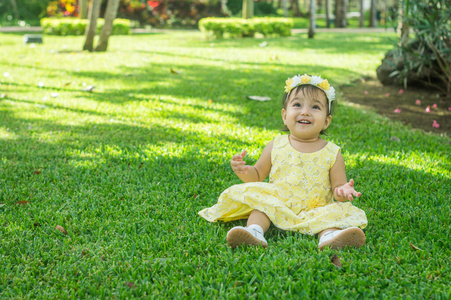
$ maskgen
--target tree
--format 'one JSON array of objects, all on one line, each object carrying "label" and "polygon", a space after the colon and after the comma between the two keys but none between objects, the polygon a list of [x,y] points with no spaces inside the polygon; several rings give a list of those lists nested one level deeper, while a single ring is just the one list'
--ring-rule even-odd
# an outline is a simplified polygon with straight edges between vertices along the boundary
[{"label": "tree", "polygon": [[325,10],[326,20],[326,24],[327,28],[330,28],[331,23],[330,20],[330,2],[331,1],[327,0],[325,2]]},{"label": "tree", "polygon": [[378,26],[377,23],[377,0],[371,0],[370,16],[370,20],[369,27],[375,28]]},{"label": "tree", "polygon": [[364,0],[360,0],[360,13],[359,22],[359,26],[361,29],[364,25],[364,12],[365,14],[364,7]]},{"label": "tree", "polygon": [[348,9],[349,0],[336,0],[335,5],[335,27],[338,28],[343,28],[347,27],[347,16],[346,16]]},{"label": "tree", "polygon": [[309,19],[309,23],[308,38],[312,38],[314,37],[316,24],[315,23],[315,0],[310,0],[310,8]]},{"label": "tree", "polygon": [[92,0],[91,6],[89,10],[89,17],[88,15],[89,22],[87,28],[86,26],[85,35],[85,42],[83,48],[83,50],[87,50],[91,52],[92,52],[94,47],[93,45],[96,32],[97,25],[97,21],[100,11],[101,0]]},{"label": "tree", "polygon": [[406,0],[399,4],[398,26],[397,31],[400,39],[400,43],[401,45],[405,45],[408,43],[409,39],[409,23],[407,19],[409,15],[410,5],[410,0]]},{"label": "tree", "polygon": [[79,0],[79,15],[81,19],[87,19],[88,11],[88,0]]},{"label": "tree", "polygon": [[293,11],[293,16],[297,17],[301,17],[302,15],[301,10],[300,12],[299,4],[298,0],[291,0],[291,4],[290,9],[294,10]]},{"label": "tree", "polygon": [[106,51],[108,45],[108,41],[111,34],[112,34],[113,28],[113,22],[117,15],[120,0],[108,0],[104,18],[104,24],[101,30],[99,41],[95,51]]},{"label": "tree", "polygon": [[11,0],[11,4],[15,15],[15,19],[18,20],[19,18],[19,14],[16,0]]},{"label": "tree", "polygon": [[243,19],[249,19],[253,17],[253,13],[254,5],[253,0],[243,0],[243,4],[242,15]]}]

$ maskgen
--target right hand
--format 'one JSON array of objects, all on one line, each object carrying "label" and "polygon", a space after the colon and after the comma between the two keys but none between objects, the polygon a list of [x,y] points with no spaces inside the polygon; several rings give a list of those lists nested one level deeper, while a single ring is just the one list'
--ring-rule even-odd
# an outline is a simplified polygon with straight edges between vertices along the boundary
[{"label": "right hand", "polygon": [[248,153],[247,152],[245,149],[242,153],[234,155],[232,158],[231,163],[232,170],[236,173],[247,174],[247,172],[251,167],[252,166],[245,165],[245,161],[243,161],[244,156]]}]

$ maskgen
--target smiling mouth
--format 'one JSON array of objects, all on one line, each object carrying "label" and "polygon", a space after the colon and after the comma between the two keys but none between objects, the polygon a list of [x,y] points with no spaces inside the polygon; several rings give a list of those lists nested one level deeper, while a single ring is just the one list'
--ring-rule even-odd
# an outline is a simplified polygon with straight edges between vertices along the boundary
[{"label": "smiling mouth", "polygon": [[310,124],[312,123],[306,120],[301,120],[299,121],[298,122],[298,123],[303,124]]}]

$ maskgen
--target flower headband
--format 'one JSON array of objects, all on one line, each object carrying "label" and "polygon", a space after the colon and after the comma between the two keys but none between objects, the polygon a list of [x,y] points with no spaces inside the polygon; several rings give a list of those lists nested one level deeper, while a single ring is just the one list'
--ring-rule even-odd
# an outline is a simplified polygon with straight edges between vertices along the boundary
[{"label": "flower headband", "polygon": [[293,77],[286,80],[285,92],[287,93],[287,100],[291,90],[298,86],[307,84],[312,85],[320,89],[325,92],[326,96],[329,101],[329,113],[331,108],[331,102],[335,100],[335,89],[329,84],[327,79],[323,79],[319,76],[313,76],[315,75],[310,76],[306,74],[302,75],[296,75]]}]

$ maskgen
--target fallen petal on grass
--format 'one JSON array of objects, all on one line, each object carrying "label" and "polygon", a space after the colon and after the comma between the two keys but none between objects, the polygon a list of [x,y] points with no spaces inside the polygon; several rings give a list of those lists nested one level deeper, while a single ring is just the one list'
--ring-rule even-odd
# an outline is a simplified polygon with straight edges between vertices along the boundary
[{"label": "fallen petal on grass", "polygon": [[23,206],[28,204],[29,203],[31,202],[29,201],[19,201],[15,204],[18,205],[19,205]]},{"label": "fallen petal on grass", "polygon": [[440,124],[436,122],[438,121],[434,120],[433,121],[432,127],[433,126],[435,128],[440,128]]},{"label": "fallen petal on grass", "polygon": [[437,104],[434,103],[431,107],[432,108],[437,108]]},{"label": "fallen petal on grass", "polygon": [[417,99],[415,102],[416,105],[421,105],[421,100]]},{"label": "fallen petal on grass", "polygon": [[247,98],[252,100],[259,101],[267,101],[271,100],[271,98],[267,96],[247,96]]},{"label": "fallen petal on grass", "polygon": [[399,109],[398,106],[395,110],[394,108],[394,113],[401,113],[401,109]]},{"label": "fallen petal on grass", "polygon": [[390,93],[386,93],[385,96],[388,97],[390,96]]},{"label": "fallen petal on grass", "polygon": [[90,85],[85,88],[81,90],[83,91],[86,92],[93,92],[95,88],[95,87],[94,85]]},{"label": "fallen petal on grass", "polygon": [[368,95],[368,91],[366,89],[364,92],[365,95]]},{"label": "fallen petal on grass", "polygon": [[398,94],[403,94],[404,90],[402,89],[401,88],[398,92]]},{"label": "fallen petal on grass", "polygon": [[429,113],[430,111],[430,106],[427,106],[425,110],[426,113]]},{"label": "fallen petal on grass", "polygon": [[63,234],[67,235],[68,233],[67,232],[62,226],[58,225],[54,228],[56,229],[63,233]]}]

